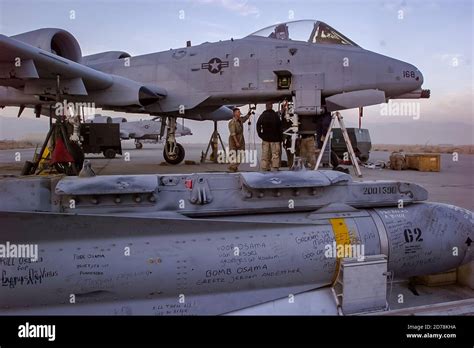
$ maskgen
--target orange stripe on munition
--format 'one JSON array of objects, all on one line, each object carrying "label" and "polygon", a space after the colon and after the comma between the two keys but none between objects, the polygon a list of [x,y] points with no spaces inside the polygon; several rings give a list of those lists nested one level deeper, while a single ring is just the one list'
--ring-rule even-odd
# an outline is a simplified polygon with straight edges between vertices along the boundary
[{"label": "orange stripe on munition", "polygon": [[[349,231],[344,218],[335,218],[333,219],[329,219],[332,226],[336,244],[336,250],[339,245],[346,245],[350,244],[350,240]],[[340,258],[338,258],[336,253],[336,267],[332,282],[333,285],[336,280],[339,272],[340,266]]]}]

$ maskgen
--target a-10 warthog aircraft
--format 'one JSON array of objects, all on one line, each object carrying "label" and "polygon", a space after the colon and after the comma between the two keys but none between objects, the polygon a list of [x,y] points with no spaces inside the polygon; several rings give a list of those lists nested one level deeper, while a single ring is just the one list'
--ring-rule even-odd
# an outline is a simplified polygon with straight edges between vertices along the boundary
[{"label": "a-10 warthog aircraft", "polygon": [[187,47],[133,57],[125,52],[105,52],[83,57],[78,43],[72,34],[60,29],[41,29],[9,37],[0,34],[0,86],[0,106],[34,107],[37,114],[48,114],[47,108],[59,100],[66,99],[70,102],[89,102],[100,108],[117,111],[148,114],[167,118],[167,130],[164,157],[169,163],[179,163],[184,157],[184,148],[175,141],[176,117],[182,117],[200,120],[222,120],[231,118],[231,110],[224,105],[254,103],[292,99],[296,116],[313,117],[326,111],[333,111],[378,104],[394,98],[429,98],[429,91],[420,89],[424,78],[414,65],[366,50],[328,25],[320,21],[307,20],[279,24],[265,28],[244,38],[194,46],[188,43]]}]

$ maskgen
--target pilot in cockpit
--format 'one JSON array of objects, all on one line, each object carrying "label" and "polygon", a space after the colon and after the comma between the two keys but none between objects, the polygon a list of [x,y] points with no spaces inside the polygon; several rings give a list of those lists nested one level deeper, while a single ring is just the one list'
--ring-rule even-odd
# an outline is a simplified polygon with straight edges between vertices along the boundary
[{"label": "pilot in cockpit", "polygon": [[288,26],[285,24],[281,24],[276,26],[274,32],[271,33],[269,37],[283,40],[289,40],[289,35]]}]

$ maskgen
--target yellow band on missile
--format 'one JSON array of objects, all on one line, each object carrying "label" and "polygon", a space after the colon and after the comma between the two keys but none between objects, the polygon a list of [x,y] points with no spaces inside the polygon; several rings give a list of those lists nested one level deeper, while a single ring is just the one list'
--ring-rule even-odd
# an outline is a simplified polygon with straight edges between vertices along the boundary
[{"label": "yellow band on missile", "polygon": [[[349,231],[344,218],[332,218],[334,219],[329,219],[332,226],[336,244],[336,251],[338,246],[339,245],[346,245],[350,244],[350,240]],[[339,271],[340,267],[340,258],[336,256],[336,266],[335,273],[333,277],[332,284],[336,281]]]}]

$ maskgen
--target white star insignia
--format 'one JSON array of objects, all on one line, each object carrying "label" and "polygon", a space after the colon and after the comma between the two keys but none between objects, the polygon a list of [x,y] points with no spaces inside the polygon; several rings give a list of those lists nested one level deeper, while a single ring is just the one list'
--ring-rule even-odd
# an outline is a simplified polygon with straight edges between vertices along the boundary
[{"label": "white star insignia", "polygon": [[217,60],[214,60],[211,64],[210,62],[211,70],[212,71],[219,71],[219,62],[218,64]]}]

